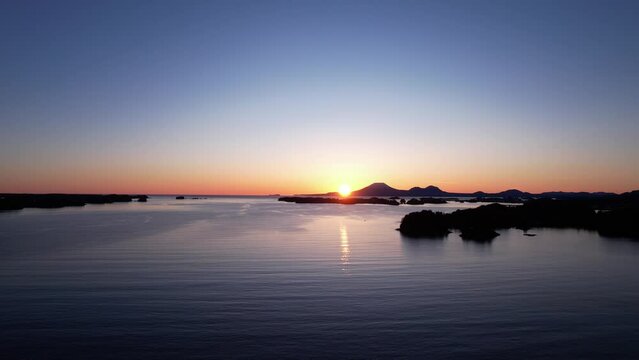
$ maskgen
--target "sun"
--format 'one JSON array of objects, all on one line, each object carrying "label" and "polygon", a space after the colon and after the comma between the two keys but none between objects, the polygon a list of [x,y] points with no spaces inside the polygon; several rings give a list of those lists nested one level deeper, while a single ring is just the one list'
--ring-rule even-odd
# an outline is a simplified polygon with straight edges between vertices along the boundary
[{"label": "sun", "polygon": [[338,191],[339,193],[342,197],[346,197],[350,195],[351,193],[351,188],[349,185],[345,184],[341,184],[339,187]]}]

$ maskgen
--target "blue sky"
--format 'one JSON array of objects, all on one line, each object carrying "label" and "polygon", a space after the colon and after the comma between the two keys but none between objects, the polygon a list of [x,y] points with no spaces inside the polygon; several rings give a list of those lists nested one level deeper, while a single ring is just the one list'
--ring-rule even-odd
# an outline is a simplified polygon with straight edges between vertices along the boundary
[{"label": "blue sky", "polygon": [[340,182],[360,186],[382,180],[398,187],[434,184],[453,191],[517,187],[526,190],[596,190],[625,191],[639,187],[639,28],[639,3],[612,1],[185,1],[6,1],[0,4],[0,37],[4,49],[0,61],[0,191],[265,193],[333,190]]}]

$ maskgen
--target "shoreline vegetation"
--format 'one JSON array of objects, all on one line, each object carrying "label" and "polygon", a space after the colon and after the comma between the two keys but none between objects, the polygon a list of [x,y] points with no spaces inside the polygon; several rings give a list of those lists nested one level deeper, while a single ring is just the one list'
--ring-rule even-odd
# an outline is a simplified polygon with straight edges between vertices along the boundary
[{"label": "shoreline vegetation", "polygon": [[578,199],[568,200],[546,199],[529,200],[518,206],[498,204],[483,205],[476,208],[458,210],[446,214],[429,210],[410,213],[404,216],[398,230],[407,237],[440,238],[447,236],[452,230],[459,230],[461,238],[466,240],[489,241],[498,236],[497,230],[515,228],[523,230],[526,235],[535,236],[527,231],[533,228],[572,228],[596,231],[602,236],[611,237],[626,237],[639,239],[639,190],[629,193],[604,198]]},{"label": "shoreline vegetation", "polygon": [[26,208],[59,208],[73,206],[84,206],[88,204],[109,204],[119,202],[131,202],[136,199],[139,202],[147,202],[148,195],[131,195],[111,194],[107,195],[89,194],[0,194],[0,211],[20,210]]}]

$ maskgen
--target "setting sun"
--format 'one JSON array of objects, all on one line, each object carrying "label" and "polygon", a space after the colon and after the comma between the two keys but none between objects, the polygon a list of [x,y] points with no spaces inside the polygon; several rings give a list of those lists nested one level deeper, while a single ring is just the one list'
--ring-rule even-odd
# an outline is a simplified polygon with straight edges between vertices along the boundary
[{"label": "setting sun", "polygon": [[351,193],[351,188],[350,186],[346,184],[342,184],[341,186],[340,184],[338,191],[341,196],[345,197],[350,195]]}]

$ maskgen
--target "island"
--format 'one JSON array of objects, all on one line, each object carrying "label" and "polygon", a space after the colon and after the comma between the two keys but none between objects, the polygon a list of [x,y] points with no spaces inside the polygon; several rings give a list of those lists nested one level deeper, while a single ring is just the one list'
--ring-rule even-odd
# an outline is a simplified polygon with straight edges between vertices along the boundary
[{"label": "island", "polygon": [[19,210],[26,208],[58,208],[72,206],[83,206],[87,204],[107,204],[119,202],[132,202],[135,198],[139,202],[147,202],[148,195],[125,195],[113,194],[107,195],[85,194],[0,194],[0,211]]},{"label": "island", "polygon": [[398,230],[405,236],[413,237],[440,238],[447,235],[453,230],[459,230],[462,238],[467,240],[488,241],[499,235],[498,229],[518,228],[526,232],[532,228],[572,228],[598,231],[602,236],[615,237],[626,237],[639,239],[639,191],[601,198],[574,199],[570,200],[540,199],[529,200],[520,205],[489,204],[470,209],[457,210],[447,214],[425,210],[404,215]]},{"label": "island", "polygon": [[283,202],[302,203],[300,204],[306,203],[317,204],[321,203],[340,204],[348,205],[361,204],[380,204],[397,206],[401,203],[393,199],[380,198],[376,197],[367,198],[347,197],[343,198],[337,197],[315,197],[311,196],[301,197],[281,197],[277,200]]},{"label": "island", "polygon": [[416,198],[412,198],[406,201],[405,203],[409,205],[415,205],[434,204],[446,204],[448,201],[444,199],[440,198],[435,198],[429,197],[425,198],[423,197],[418,199]]}]

